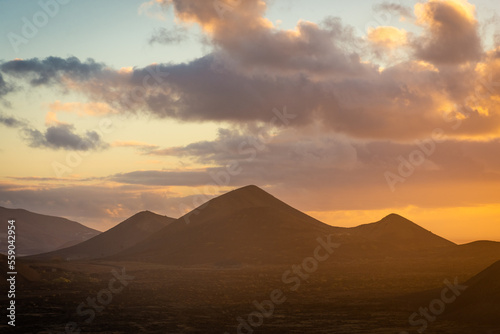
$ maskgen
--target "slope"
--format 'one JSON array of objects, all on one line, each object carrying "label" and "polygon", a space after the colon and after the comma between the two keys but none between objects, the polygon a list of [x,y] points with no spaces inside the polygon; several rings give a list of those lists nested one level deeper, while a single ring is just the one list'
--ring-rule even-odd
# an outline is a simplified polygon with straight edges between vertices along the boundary
[{"label": "slope", "polygon": [[256,186],[247,186],[230,192],[213,199],[176,221],[145,241],[118,255],[116,259],[127,259],[185,265],[204,264],[228,265],[249,264],[292,264],[312,255],[318,244],[317,238],[337,233],[343,229],[327,225],[289,206]]},{"label": "slope", "polygon": [[[63,218],[39,214],[20,209],[11,209],[0,207],[0,224],[1,228],[0,235],[1,244],[6,246],[6,241],[7,237],[6,233],[8,220],[13,218],[16,222],[16,247],[18,256],[35,254],[47,252],[57,249],[69,243],[78,243],[89,239],[99,234],[100,232],[73,221]],[[0,250],[1,253],[6,253],[7,249],[3,246]]]},{"label": "slope", "polygon": [[165,216],[158,215],[148,211],[144,211],[138,213],[112,228],[95,237],[73,246],[55,251],[30,257],[30,259],[46,260],[58,258],[68,260],[77,260],[101,258],[115,254],[128,248],[149,237],[174,221],[175,219]]}]

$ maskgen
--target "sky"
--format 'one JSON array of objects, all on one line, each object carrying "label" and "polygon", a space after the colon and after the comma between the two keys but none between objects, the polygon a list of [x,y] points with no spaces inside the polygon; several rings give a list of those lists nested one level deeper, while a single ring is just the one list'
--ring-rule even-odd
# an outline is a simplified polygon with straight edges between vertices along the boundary
[{"label": "sky", "polygon": [[500,61],[500,4],[495,0],[411,0],[377,1],[223,0],[207,1],[185,0],[64,0],[16,1],[0,0],[0,206],[65,217],[103,231],[144,209],[177,218],[218,194],[253,183],[293,206],[326,223],[337,226],[351,226],[378,221],[389,213],[398,213],[437,234],[459,243],[485,239],[500,241]]}]

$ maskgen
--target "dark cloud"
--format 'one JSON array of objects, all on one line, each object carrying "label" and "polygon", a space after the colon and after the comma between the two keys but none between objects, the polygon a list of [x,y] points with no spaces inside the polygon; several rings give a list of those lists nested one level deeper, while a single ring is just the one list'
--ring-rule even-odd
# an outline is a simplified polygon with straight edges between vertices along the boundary
[{"label": "dark cloud", "polygon": [[67,124],[57,124],[59,125],[49,126],[46,130],[44,134],[38,130],[30,128],[24,128],[21,133],[24,139],[27,140],[31,147],[57,149],[62,149],[80,151],[97,150],[107,148],[109,145],[103,142],[97,132],[93,131],[88,131],[83,135],[74,134],[74,127]]},{"label": "dark cloud", "polygon": [[206,185],[214,182],[206,172],[207,171],[193,171],[189,172],[181,171],[163,171],[138,171],[127,173],[117,174],[107,178],[111,181],[127,184],[161,186],[181,186],[186,185],[193,186]]},{"label": "dark cloud", "polygon": [[[250,74],[228,68],[221,70],[217,67],[221,59],[218,54],[211,54],[186,64],[158,64],[123,72],[104,69],[85,78],[65,72],[66,80],[71,80],[71,89],[84,93],[94,101],[105,102],[118,111],[133,113],[142,111],[160,118],[171,118],[186,121],[227,121],[239,124],[246,122],[271,122],[275,116],[273,109],[281,109],[284,104],[295,118],[287,125],[298,128],[321,120],[328,130],[363,138],[384,138],[397,140],[421,137],[430,134],[435,128],[444,125],[443,112],[454,111],[441,109],[443,105],[462,105],[469,95],[475,93],[475,81],[481,77],[472,65],[467,71],[462,68],[439,71],[431,66],[411,61],[399,63],[382,71],[374,70],[359,76],[319,78],[304,74]],[[471,114],[456,133],[476,134],[495,133],[500,125],[495,109],[490,109],[490,115]],[[53,82],[66,88],[63,82]],[[278,120],[277,125],[284,125]]]},{"label": "dark cloud", "polygon": [[187,30],[181,27],[176,27],[170,30],[165,28],[161,28],[155,31],[149,40],[149,44],[162,44],[167,45],[174,44],[178,44],[188,39]]},{"label": "dark cloud", "polygon": [[392,14],[396,14],[408,18],[413,17],[413,11],[411,7],[389,2],[385,2],[383,3],[374,5],[374,9],[379,12],[388,12]]},{"label": "dark cloud", "polygon": [[61,75],[68,75],[75,79],[83,80],[90,77],[92,74],[102,70],[104,66],[89,58],[86,62],[81,62],[77,57],[71,57],[66,59],[55,57],[50,57],[40,60],[37,58],[26,60],[15,60],[4,63],[0,65],[0,70],[7,74],[20,78],[29,78],[32,85],[36,86],[60,80]]},{"label": "dark cloud", "polygon": [[29,146],[39,148],[62,149],[80,151],[84,151],[104,149],[109,147],[108,143],[103,142],[98,133],[94,131],[88,131],[83,135],[76,134],[74,131],[75,130],[73,125],[63,123],[50,126],[46,129],[44,133],[33,127],[27,122],[11,116],[6,116],[0,113],[0,124],[13,128],[18,128],[22,138],[27,142]]},{"label": "dark cloud", "polygon": [[11,116],[7,116],[0,113],[0,124],[2,124],[8,127],[15,128],[17,128],[25,126],[26,124],[25,122],[20,120],[16,118]]},{"label": "dark cloud", "polygon": [[13,87],[6,82],[3,77],[1,73],[0,74],[0,99],[4,96],[13,91]]}]

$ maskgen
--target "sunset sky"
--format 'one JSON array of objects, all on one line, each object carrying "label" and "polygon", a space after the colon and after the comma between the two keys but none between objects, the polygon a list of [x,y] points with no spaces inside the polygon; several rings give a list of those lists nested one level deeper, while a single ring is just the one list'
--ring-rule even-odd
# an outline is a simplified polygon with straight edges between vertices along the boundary
[{"label": "sunset sky", "polygon": [[448,239],[461,243],[479,239],[500,240],[500,4],[497,0],[347,1],[333,0],[206,0],[118,0],[44,0],[40,1],[0,1],[0,206],[65,217],[103,231],[143,209],[177,218],[216,195],[243,185],[255,184],[302,211],[335,226],[352,226],[376,221],[393,211]]}]

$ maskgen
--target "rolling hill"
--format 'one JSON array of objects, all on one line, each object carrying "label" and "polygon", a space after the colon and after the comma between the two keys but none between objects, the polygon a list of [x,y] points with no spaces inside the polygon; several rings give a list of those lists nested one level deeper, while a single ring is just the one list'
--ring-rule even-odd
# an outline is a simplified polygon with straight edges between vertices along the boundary
[{"label": "rolling hill", "polygon": [[30,257],[30,259],[55,259],[76,260],[93,259],[105,257],[115,254],[128,248],[149,237],[174,221],[175,219],[165,216],[158,215],[148,211],[144,211],[138,213],[112,228],[88,240],[73,246],[51,252]]},{"label": "rolling hill", "polygon": [[18,256],[38,254],[55,250],[65,246],[79,243],[89,239],[101,233],[76,222],[63,218],[39,214],[20,209],[11,209],[0,207],[0,224],[1,228],[0,235],[2,247],[0,253],[6,253],[7,227],[7,223],[9,219],[16,219],[16,247]]}]

